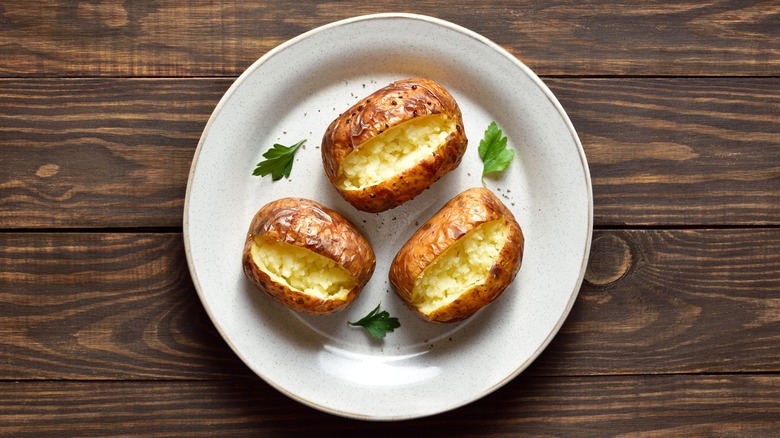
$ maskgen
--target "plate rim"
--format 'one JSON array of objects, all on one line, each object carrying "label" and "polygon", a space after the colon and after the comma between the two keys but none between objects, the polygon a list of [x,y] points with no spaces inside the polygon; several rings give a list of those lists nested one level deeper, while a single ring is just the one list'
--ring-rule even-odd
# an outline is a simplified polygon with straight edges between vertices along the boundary
[{"label": "plate rim", "polygon": [[[593,232],[593,192],[590,171],[582,143],[567,113],[547,85],[525,64],[501,46],[486,37],[458,24],[432,16],[412,13],[388,12],[360,15],[331,22],[311,29],[279,44],[265,53],[242,72],[224,93],[215,107],[203,129],[193,156],[188,175],[183,209],[182,228],[185,255],[192,282],[201,303],[215,329],[237,357],[255,374],[270,386],[291,399],[323,412],[353,419],[371,421],[395,421],[408,420],[435,415],[453,410],[477,401],[504,386],[530,366],[547,347],[560,330],[571,311],[581,289],[587,267]],[[324,406],[295,394],[267,377],[248,364],[244,356],[223,329],[204,299],[203,290],[192,259],[192,246],[189,233],[191,191],[193,178],[205,140],[214,121],[240,85],[269,59],[290,47],[317,34],[334,28],[359,22],[388,19],[404,19],[421,21],[452,30],[476,40],[497,52],[526,74],[543,93],[559,114],[576,146],[588,197],[587,234],[582,254],[582,262],[575,286],[561,315],[543,341],[525,361],[518,365],[515,370],[494,384],[460,402],[436,411],[393,416],[376,416]]]}]

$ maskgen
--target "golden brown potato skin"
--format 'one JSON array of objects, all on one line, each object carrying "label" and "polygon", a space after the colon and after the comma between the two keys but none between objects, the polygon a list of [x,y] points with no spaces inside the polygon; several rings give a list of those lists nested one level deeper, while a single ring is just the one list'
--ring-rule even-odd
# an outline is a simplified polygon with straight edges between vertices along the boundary
[{"label": "golden brown potato skin", "polygon": [[[358,209],[369,212],[381,212],[397,206],[414,198],[445,174],[458,167],[467,147],[467,140],[463,126],[461,111],[452,95],[442,86],[434,81],[422,78],[413,78],[395,82],[364,98],[333,121],[324,134],[321,151],[325,171],[329,179],[344,198]],[[456,122],[456,129],[435,152],[412,168],[376,185],[357,190],[344,190],[339,170],[343,161],[353,150],[366,141],[397,125],[415,118],[435,114],[440,114]]]},{"label": "golden brown potato skin", "polygon": [[[500,296],[514,279],[521,266],[524,246],[524,237],[520,227],[510,210],[491,192],[484,188],[471,188],[454,197],[418,229],[399,251],[391,264],[389,275],[390,282],[401,299],[421,316],[430,322],[449,323],[456,322],[467,318]],[[485,284],[473,287],[451,303],[425,315],[412,304],[412,292],[416,280],[423,270],[456,241],[481,224],[504,217],[509,228],[508,238],[490,271],[489,278]]]},{"label": "golden brown potato skin", "polygon": [[[271,202],[260,208],[251,221],[243,251],[243,270],[252,283],[281,303],[297,311],[313,314],[327,314],[344,308],[354,300],[373,274],[376,262],[375,254],[370,244],[354,225],[339,213],[310,200],[299,198],[284,198]],[[349,292],[345,299],[337,299],[325,300],[292,290],[271,280],[269,276],[258,268],[252,260],[250,251],[256,235],[305,248],[333,260],[348,271],[357,279],[358,285]]]}]

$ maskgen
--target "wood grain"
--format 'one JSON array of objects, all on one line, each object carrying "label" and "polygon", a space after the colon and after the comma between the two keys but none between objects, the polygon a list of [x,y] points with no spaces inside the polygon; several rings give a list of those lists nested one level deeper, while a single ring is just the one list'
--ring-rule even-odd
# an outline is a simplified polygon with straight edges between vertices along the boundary
[{"label": "wood grain", "polygon": [[95,379],[214,378],[248,374],[214,329],[196,295],[187,268],[181,234],[72,233],[32,234],[0,234],[0,346],[3,359],[0,363],[0,378],[47,379]]},{"label": "wood grain", "polygon": [[551,79],[547,82],[569,114],[584,146],[593,180],[595,223],[602,226],[656,226],[664,224],[680,224],[699,226],[731,224],[754,225],[777,225],[780,212],[780,118],[780,79],[646,79],[600,80]]},{"label": "wood grain", "polygon": [[761,437],[775,436],[780,424],[780,376],[650,376],[570,378],[546,378],[522,376],[482,400],[448,413],[404,422],[363,422],[331,416],[295,402],[260,381],[172,382],[0,382],[0,435],[19,437],[50,435],[85,436],[252,436],[272,434],[307,434],[327,432],[332,436],[364,434],[393,437],[406,434],[435,436],[446,430],[448,436],[612,436],[616,434],[636,436],[742,436]]},{"label": "wood grain", "polygon": [[446,8],[436,1],[366,3],[358,1],[318,2],[313,1],[211,2],[107,2],[11,0],[0,5],[0,52],[5,60],[0,66],[0,75],[10,77],[47,76],[235,76],[268,51],[292,37],[332,21],[365,14],[391,11],[419,13],[438,17],[472,29],[502,45],[542,75],[730,75],[777,76],[780,72],[780,7],[773,1],[678,2],[669,0],[584,3],[573,0],[546,2],[508,0],[476,3],[463,0],[449,2]]},{"label": "wood grain", "polygon": [[[184,258],[181,234],[161,233],[0,233],[0,345],[3,359],[0,363],[0,379],[217,379],[250,375],[212,327],[193,289]],[[780,372],[780,254],[780,229],[747,229],[739,230],[632,230],[600,231],[595,234],[589,268],[577,302],[557,338],[527,372],[533,375],[560,376],[678,373]]]},{"label": "wood grain", "polygon": [[[192,157],[204,126],[222,94],[233,81],[229,79],[0,79],[0,150],[4,165],[0,167],[0,228],[101,227],[180,227],[186,183]],[[780,225],[780,140],[780,80],[775,78],[600,79],[558,79],[547,80],[570,116],[584,144],[593,180],[595,222],[597,226],[720,225]]]},{"label": "wood grain", "polygon": [[87,79],[83,80],[0,80],[0,147],[4,165],[0,166],[0,227],[133,227],[180,226],[189,167],[203,127],[230,81],[207,81],[192,79],[183,84],[176,81],[154,80],[114,80]]},{"label": "wood grain", "polygon": [[745,372],[780,372],[780,308],[780,229],[725,230],[699,229],[694,230],[652,230],[599,231],[594,234],[589,262],[580,294],[566,323],[546,352],[534,366],[533,372],[555,375],[559,374]]},{"label": "wood grain", "polygon": [[[0,436],[264,436],[268,435],[475,436],[724,436],[777,437],[780,426],[780,181],[780,3],[770,0],[582,2],[573,0],[419,1],[360,2],[356,1],[150,1],[4,0],[0,6]],[[191,160],[208,117],[233,80],[262,55],[299,34],[342,18],[387,11],[420,13],[442,18],[480,33],[507,49],[543,77],[566,109],[583,142],[593,179],[595,232],[585,280],[576,303],[558,335],[531,367],[499,390],[456,411],[408,422],[384,423],[359,422],[328,415],[289,399],[249,371],[220,337],[197,298],[186,264],[181,232],[184,197]]]}]

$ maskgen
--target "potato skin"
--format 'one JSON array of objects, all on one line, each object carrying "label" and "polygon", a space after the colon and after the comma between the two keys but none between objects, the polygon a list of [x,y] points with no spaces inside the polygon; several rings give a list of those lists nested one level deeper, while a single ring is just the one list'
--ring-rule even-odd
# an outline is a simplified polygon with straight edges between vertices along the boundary
[{"label": "potato skin", "polygon": [[[453,96],[442,86],[434,81],[422,78],[413,78],[394,82],[361,100],[332,122],[323,137],[321,152],[326,175],[342,196],[356,208],[369,212],[381,212],[397,206],[414,198],[436,181],[459,165],[467,147],[467,142],[461,112]],[[359,190],[343,190],[343,179],[338,172],[343,161],[353,150],[366,141],[397,125],[415,118],[435,114],[440,114],[456,122],[456,129],[436,151],[413,167],[378,184]]]},{"label": "potato skin", "polygon": [[[315,314],[327,314],[343,309],[353,301],[373,274],[376,262],[375,254],[370,244],[354,225],[340,214],[316,202],[301,198],[283,198],[271,202],[262,207],[254,216],[249,227],[242,255],[243,270],[252,283],[282,304],[300,312]],[[325,300],[292,290],[286,286],[275,282],[253,262],[250,251],[256,235],[305,248],[333,260],[348,271],[357,279],[358,285],[352,289],[344,299]]]},{"label": "potato skin", "polygon": [[[399,251],[391,264],[389,275],[390,281],[398,296],[412,309],[425,320],[441,323],[450,323],[460,321],[467,318],[500,296],[509,286],[519,271],[522,261],[524,245],[524,237],[521,229],[510,210],[491,192],[484,188],[471,188],[454,197],[418,229]],[[412,292],[415,282],[424,269],[455,242],[481,224],[504,217],[509,228],[507,240],[490,271],[488,280],[485,284],[473,287],[454,301],[426,315],[412,304]]]}]

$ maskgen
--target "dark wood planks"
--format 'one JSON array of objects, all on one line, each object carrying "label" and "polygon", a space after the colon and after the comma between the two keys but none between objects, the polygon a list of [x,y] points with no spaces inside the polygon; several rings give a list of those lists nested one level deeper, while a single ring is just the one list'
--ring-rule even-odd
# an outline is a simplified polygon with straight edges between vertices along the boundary
[{"label": "dark wood planks", "polygon": [[0,168],[0,226],[8,228],[35,227],[129,227],[180,226],[190,164],[201,133],[212,111],[231,81],[190,79],[185,82],[141,79],[127,80],[80,79],[76,80],[0,80],[0,154],[4,163]]},{"label": "dark wood planks", "polygon": [[311,434],[326,431],[333,435],[369,434],[373,436],[395,436],[413,431],[415,435],[436,435],[446,430],[448,436],[611,436],[615,434],[632,434],[636,436],[774,436],[780,426],[780,377],[775,375],[757,376],[646,376],[570,378],[552,378],[521,376],[482,400],[451,412],[411,421],[388,423],[363,422],[326,415],[289,399],[260,381],[172,382],[0,382],[0,435],[21,437],[47,435],[93,436],[240,436],[281,433]]},{"label": "dark wood planks", "polygon": [[248,374],[215,330],[198,299],[187,268],[181,234],[159,234],[23,233],[0,235],[0,357],[0,378],[47,379],[102,379],[217,378],[221,376]]},{"label": "dark wood planks", "polygon": [[692,1],[679,2],[666,0],[592,4],[572,0],[548,2],[503,0],[487,4],[461,0],[448,3],[445,9],[436,1],[368,3],[357,1],[324,2],[298,1],[164,3],[148,2],[102,2],[15,0],[0,5],[0,75],[10,77],[53,76],[236,76],[260,56],[288,39],[332,21],[364,14],[390,11],[419,13],[435,16],[469,28],[499,43],[543,75],[738,75],[771,76],[780,73],[780,32],[776,25],[780,12],[774,2],[744,2],[736,0],[703,3]]},{"label": "dark wood planks", "polygon": [[[205,123],[232,79],[0,79],[0,134],[0,228],[101,227],[180,227],[185,189],[191,161]],[[635,225],[780,225],[780,155],[780,79],[740,78],[625,79],[548,79],[548,83],[569,114],[583,142],[594,184],[594,211],[596,226]]]},{"label": "dark wood planks", "polygon": [[[220,379],[250,374],[228,348],[209,321],[195,293],[184,258],[181,234],[169,233],[0,233],[0,379]],[[527,372],[533,375],[561,376],[666,373],[717,373],[780,372],[780,229],[745,229],[739,230],[599,231],[594,235],[593,249],[584,285],[566,324],[550,346]]]},{"label": "dark wood planks", "polygon": [[[363,2],[100,2],[15,0],[0,2],[0,77],[25,79],[0,80],[0,364],[0,436],[216,436],[334,432],[394,436],[405,434],[489,435],[776,436],[780,427],[779,337],[780,331],[779,141],[780,7],[773,1],[672,2],[472,1],[367,4]],[[471,28],[504,46],[545,78],[569,112],[584,142],[594,180],[596,233],[585,284],[569,319],[551,345],[529,370],[492,395],[453,412],[407,423],[360,423],[325,415],[292,401],[249,373],[221,340],[197,300],[185,265],[179,228],[188,167],[205,120],[234,77],[271,48],[318,25],[382,9],[434,15]],[[97,229],[107,227],[119,233],[68,233],[66,228]],[[676,230],[608,230],[612,227],[683,228]],[[172,233],[139,232],[148,227],[167,229]]]},{"label": "dark wood planks", "polygon": [[549,79],[548,83],[570,116],[585,148],[593,182],[595,223],[599,225],[660,226],[674,224],[700,226],[733,224],[752,225],[777,225],[780,221],[780,115],[780,79],[639,79],[603,80]]},{"label": "dark wood planks", "polygon": [[693,230],[653,230],[597,231],[594,235],[585,281],[567,322],[546,352],[535,365],[534,371],[546,374],[598,374],[732,372],[780,372],[780,291],[780,229],[754,229],[732,230],[697,229]]}]

